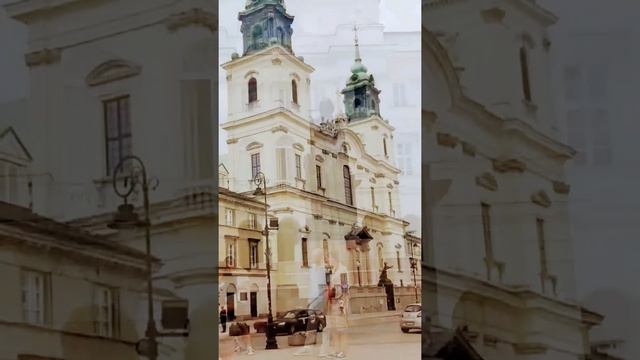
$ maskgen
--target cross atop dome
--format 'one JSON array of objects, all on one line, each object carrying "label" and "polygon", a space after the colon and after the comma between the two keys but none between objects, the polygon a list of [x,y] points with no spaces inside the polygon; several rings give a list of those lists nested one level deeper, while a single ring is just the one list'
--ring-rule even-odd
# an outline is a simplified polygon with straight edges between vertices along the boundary
[{"label": "cross atop dome", "polygon": [[355,61],[351,68],[351,74],[346,83],[346,88],[342,90],[346,114],[350,122],[354,120],[367,118],[373,115],[380,116],[379,109],[379,90],[375,88],[375,81],[373,75],[369,75],[367,67],[362,62],[358,33],[359,28],[355,23],[353,29],[354,33]]}]

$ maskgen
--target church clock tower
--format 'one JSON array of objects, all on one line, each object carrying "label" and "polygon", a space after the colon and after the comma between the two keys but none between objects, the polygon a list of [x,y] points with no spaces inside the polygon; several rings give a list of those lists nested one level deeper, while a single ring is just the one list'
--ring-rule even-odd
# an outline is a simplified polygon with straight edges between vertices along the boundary
[{"label": "church clock tower", "polygon": [[243,37],[243,55],[234,53],[230,61],[221,66],[226,72],[228,100],[228,114],[221,127],[227,132],[229,156],[228,163],[230,173],[235,177],[233,191],[249,190],[249,182],[258,170],[264,172],[267,177],[282,183],[296,183],[296,173],[290,170],[295,168],[294,143],[302,151],[296,155],[303,156],[311,150],[300,144],[307,144],[312,123],[310,119],[310,76],[314,69],[293,53],[291,40],[293,16],[287,14],[283,0],[249,0],[239,15]]},{"label": "church clock tower", "polygon": [[381,91],[376,88],[374,76],[368,72],[367,68],[363,63],[361,58],[357,30],[354,25],[355,39],[355,61],[351,68],[351,74],[346,83],[346,87],[342,90],[344,106],[349,128],[358,134],[365,146],[368,153],[381,161],[393,166],[393,133],[394,129],[387,120],[383,119],[380,113],[380,96]]}]

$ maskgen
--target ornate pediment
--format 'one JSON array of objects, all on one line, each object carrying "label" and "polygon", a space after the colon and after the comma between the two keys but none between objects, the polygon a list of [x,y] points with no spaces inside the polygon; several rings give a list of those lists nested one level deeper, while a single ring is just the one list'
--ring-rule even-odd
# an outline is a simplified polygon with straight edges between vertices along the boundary
[{"label": "ornate pediment", "polygon": [[22,142],[13,128],[9,127],[0,133],[0,160],[8,161],[24,165],[32,161],[32,157]]},{"label": "ornate pediment", "polygon": [[252,142],[246,146],[246,150],[248,151],[256,149],[264,147],[263,146],[263,144],[259,142],[254,142],[256,141]]},{"label": "ornate pediment", "polygon": [[551,206],[551,200],[547,193],[543,190],[541,190],[531,195],[531,200],[534,204],[547,208]]},{"label": "ornate pediment", "polygon": [[109,60],[99,65],[87,75],[86,82],[88,86],[95,86],[131,77],[139,75],[143,70],[140,66],[124,60]]},{"label": "ornate pediment", "polygon": [[339,129],[335,121],[333,120],[327,120],[329,121],[324,121],[319,124],[320,128],[320,132],[331,137],[337,137]]}]

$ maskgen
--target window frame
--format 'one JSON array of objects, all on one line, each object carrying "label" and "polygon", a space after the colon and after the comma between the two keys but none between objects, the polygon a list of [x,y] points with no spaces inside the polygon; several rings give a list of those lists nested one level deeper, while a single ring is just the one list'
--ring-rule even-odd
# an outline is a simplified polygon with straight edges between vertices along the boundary
[{"label": "window frame", "polygon": [[[105,149],[105,167],[107,176],[112,176],[117,165],[127,156],[133,154],[133,135],[131,117],[131,98],[130,94],[120,95],[121,96],[107,98],[102,100],[103,114]],[[116,110],[115,120],[116,122],[116,135],[114,138],[110,132],[111,122],[112,118],[109,115],[109,108],[110,104],[115,104]],[[118,148],[117,157],[117,162],[112,165],[111,161],[116,159],[111,159],[110,146],[113,143],[117,143]],[[126,99],[126,116],[127,132],[123,132],[123,121],[121,105]],[[125,154],[123,148],[123,144],[127,139],[130,144],[129,152]]]},{"label": "window frame", "polygon": [[301,247],[302,263],[302,267],[308,268],[309,266],[308,247],[308,239],[304,237],[302,238],[301,239]]},{"label": "window frame", "polygon": [[261,172],[261,160],[260,152],[250,154],[251,168],[252,179],[255,179],[256,175]]},{"label": "window frame", "polygon": [[529,58],[529,54],[526,46],[522,45],[519,50],[520,68],[521,76],[522,88],[524,99],[529,102],[532,102],[532,91],[530,73]]},{"label": "window frame", "polygon": [[345,197],[345,202],[347,205],[354,206],[353,194],[352,179],[350,169],[348,165],[344,165],[343,168],[343,177]]},{"label": "window frame", "polygon": [[257,80],[256,78],[252,76],[247,83],[248,99],[248,104],[252,104],[258,102],[258,97]]},{"label": "window frame", "polygon": [[299,105],[298,98],[298,85],[296,80],[294,79],[291,80],[292,96],[292,100],[293,104]]},{"label": "window frame", "polygon": [[302,158],[301,154],[297,153],[295,155],[296,176],[297,179],[303,179],[302,174],[303,176],[302,165]]},{"label": "window frame", "polygon": [[[22,301],[21,305],[22,315],[22,319],[25,323],[43,326],[48,324],[49,311],[50,307],[50,281],[49,274],[40,271],[28,269],[21,269],[21,283]],[[39,296],[35,296],[29,293],[34,290],[30,287],[36,282],[31,279],[40,279],[38,289],[34,289]],[[32,318],[31,314],[33,313],[37,314]]]},{"label": "window frame", "polygon": [[321,165],[316,164],[316,175],[317,189],[319,190],[323,189],[322,182],[322,169]]}]

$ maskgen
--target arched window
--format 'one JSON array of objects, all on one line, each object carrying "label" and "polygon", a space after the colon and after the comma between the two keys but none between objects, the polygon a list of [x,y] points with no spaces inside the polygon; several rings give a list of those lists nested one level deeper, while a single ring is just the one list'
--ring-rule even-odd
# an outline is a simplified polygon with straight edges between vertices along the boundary
[{"label": "arched window", "polygon": [[523,91],[524,96],[527,101],[531,101],[532,99],[531,92],[530,77],[528,65],[528,56],[526,48],[524,46],[520,48],[520,58],[521,72]]},{"label": "arched window", "polygon": [[325,265],[329,265],[330,264],[329,255],[329,246],[328,239],[323,239],[323,253],[324,263]]},{"label": "arched window", "polygon": [[253,77],[249,80],[248,85],[248,95],[249,103],[251,103],[257,101],[257,80]]},{"label": "arched window", "polygon": [[273,18],[269,18],[268,23],[268,27],[267,32],[269,37],[273,37],[274,35],[274,20]]},{"label": "arched window", "polygon": [[357,97],[354,101],[354,108],[356,108],[356,109],[360,107],[361,105],[361,100],[358,98]]},{"label": "arched window", "polygon": [[291,81],[292,93],[292,99],[293,103],[298,104],[298,92],[296,79]]},{"label": "arched window", "polygon": [[278,27],[277,30],[277,37],[280,42],[280,44],[284,46],[285,44],[285,38],[283,29],[280,27]]},{"label": "arched window", "polygon": [[343,168],[344,189],[345,191],[345,202],[349,205],[353,205],[353,198],[352,189],[351,176],[349,167],[346,164]]}]

